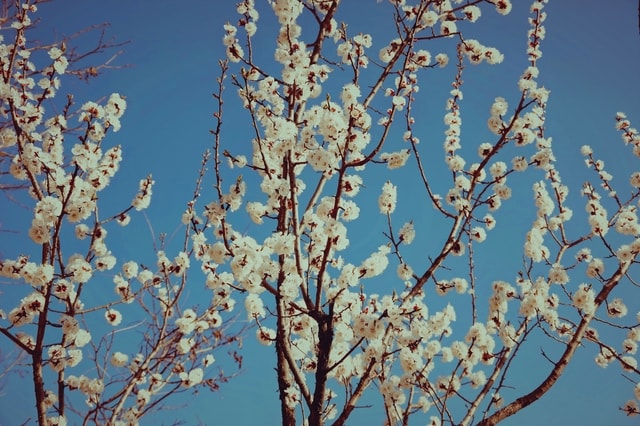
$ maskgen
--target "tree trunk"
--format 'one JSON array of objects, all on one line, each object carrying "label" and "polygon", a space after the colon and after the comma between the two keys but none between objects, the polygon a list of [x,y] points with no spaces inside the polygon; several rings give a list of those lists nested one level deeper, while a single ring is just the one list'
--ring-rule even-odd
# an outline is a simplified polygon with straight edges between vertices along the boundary
[{"label": "tree trunk", "polygon": [[277,299],[278,309],[276,340],[277,370],[277,377],[281,410],[282,426],[296,426],[295,410],[289,406],[286,401],[287,391],[291,386],[291,375],[283,347],[287,342],[287,334],[284,328],[281,305],[281,301]]},{"label": "tree trunk", "polygon": [[321,313],[318,322],[319,330],[318,353],[315,380],[315,387],[312,404],[310,408],[310,413],[308,418],[309,426],[319,426],[323,425],[322,416],[326,390],[326,386],[329,370],[329,359],[334,335],[333,330],[332,317],[333,315],[331,307],[328,314]]}]

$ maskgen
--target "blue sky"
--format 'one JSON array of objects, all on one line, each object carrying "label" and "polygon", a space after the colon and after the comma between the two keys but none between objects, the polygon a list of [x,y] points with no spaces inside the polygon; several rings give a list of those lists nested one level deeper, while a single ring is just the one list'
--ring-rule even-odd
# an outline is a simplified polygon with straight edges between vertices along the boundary
[{"label": "blue sky", "polygon": [[[110,22],[107,34],[128,42],[116,63],[130,67],[109,71],[89,84],[69,81],[62,89],[75,92],[78,104],[117,92],[127,96],[128,106],[120,132],[108,136],[107,145],[122,144],[125,157],[120,170],[106,194],[107,202],[128,202],[140,179],[151,173],[156,182],[151,208],[146,213],[156,235],[162,232],[171,235],[180,225],[180,215],[191,196],[202,152],[211,145],[212,112],[218,59],[224,56],[221,40],[225,21],[236,21],[235,0],[177,2],[173,1],[73,0],[41,5],[41,35],[45,38],[71,34],[89,25]],[[543,41],[540,82],[552,91],[547,114],[547,134],[553,136],[559,171],[572,190],[571,200],[576,214],[582,214],[581,183],[591,176],[579,154],[580,145],[590,144],[615,176],[619,169],[621,180],[637,167],[613,126],[616,111],[625,111],[636,128],[640,125],[640,84],[637,73],[640,63],[640,45],[636,0],[617,0],[615,6],[605,6],[603,1],[589,0],[579,2],[553,1],[548,5],[547,38]],[[503,65],[468,67],[465,75],[462,142],[474,146],[490,136],[485,124],[492,100],[499,95],[515,101],[518,78],[527,62],[524,52],[529,2],[514,0],[513,13],[504,18],[489,10],[469,32],[485,45],[496,46],[506,55]],[[597,425],[612,424],[635,424],[615,409],[632,396],[632,387],[621,378],[617,365],[603,371],[593,364],[593,347],[578,351],[577,360],[552,392],[504,425],[569,424]],[[189,424],[259,424],[277,424],[279,412],[272,348],[258,346],[249,334],[245,340],[245,371],[215,394],[201,393],[188,409],[162,414],[160,422],[177,417]],[[491,236],[476,273],[488,282],[494,279],[512,280],[520,267],[522,240],[534,216],[530,182],[523,180],[523,186],[497,215],[499,232]],[[424,140],[433,139],[433,168],[441,167],[442,114],[449,87],[444,84],[453,72],[450,67],[442,76],[421,84]],[[373,31],[375,53],[388,36],[386,6],[373,0],[345,0],[338,18],[349,22],[349,32]],[[111,242],[118,258],[152,262],[152,236],[142,216],[133,216],[134,225]],[[390,175],[399,186],[399,199],[407,201],[394,219],[398,225],[420,213],[426,219],[424,231],[438,233],[426,227],[431,214],[426,200],[414,196],[410,180],[403,175]],[[247,117],[230,99],[226,111],[224,142],[230,151],[247,150]],[[383,244],[384,218],[375,211],[350,234],[352,254],[359,260],[358,248]],[[535,342],[527,347],[531,353],[524,358],[519,384],[529,383],[533,372],[548,369]],[[15,418],[9,408],[20,402],[7,390],[0,398],[0,424],[15,425]],[[381,167],[361,196],[374,207],[381,183],[390,177]],[[353,424],[382,424],[379,410],[357,412]],[[262,4],[259,30],[271,35],[274,29],[271,14]],[[269,61],[273,45],[272,39],[265,38],[262,59]],[[194,303],[202,292],[203,285],[194,281],[191,291]],[[7,257],[15,256],[14,250],[0,240],[0,251]],[[0,217],[5,224],[20,223],[1,212]],[[234,97],[234,89],[228,84],[228,97]],[[246,218],[247,233],[254,229]],[[392,142],[389,151],[402,145]],[[9,343],[0,340],[3,349]]]}]

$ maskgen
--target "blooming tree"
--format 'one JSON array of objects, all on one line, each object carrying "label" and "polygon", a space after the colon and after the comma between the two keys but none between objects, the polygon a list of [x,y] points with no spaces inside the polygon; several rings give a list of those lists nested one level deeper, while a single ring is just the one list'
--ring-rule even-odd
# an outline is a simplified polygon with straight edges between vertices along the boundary
[{"label": "blooming tree", "polygon": [[[202,231],[196,224],[186,229],[182,250],[170,259],[159,246],[155,266],[144,266],[133,259],[117,259],[109,248],[107,236],[111,228],[128,225],[133,214],[149,207],[154,182],[151,176],[142,179],[121,208],[101,204],[101,194],[106,191],[122,160],[121,146],[108,146],[105,136],[120,129],[120,120],[126,109],[125,97],[115,93],[99,102],[87,102],[77,107],[71,94],[60,104],[61,85],[66,76],[89,79],[111,64],[113,57],[97,65],[85,66],[87,58],[111,51],[119,44],[105,40],[103,31],[96,46],[84,52],[70,47],[74,37],[50,44],[30,40],[39,1],[19,1],[14,5],[3,2],[6,14],[2,19],[0,41],[0,159],[6,168],[0,188],[11,193],[14,202],[2,206],[2,215],[19,217],[24,205],[30,206],[30,217],[24,237],[31,240],[33,250],[29,253],[0,259],[0,277],[20,285],[1,300],[0,332],[3,336],[3,362],[7,367],[27,365],[33,381],[37,422],[41,425],[88,424],[136,424],[142,416],[161,407],[171,395],[206,387],[215,389],[230,376],[215,368],[213,350],[235,342],[238,336],[223,323],[221,313],[233,309],[233,301],[223,291],[213,295],[211,303],[195,308],[184,305],[183,298],[191,259],[200,255],[192,250],[191,235]],[[15,345],[15,352],[6,351],[8,341]],[[106,280],[112,281],[108,292],[104,290]]]},{"label": "blooming tree", "polygon": [[[221,64],[213,157],[217,197],[199,211],[191,205],[185,216],[194,224],[211,223],[213,231],[197,237],[203,268],[210,271],[206,284],[216,292],[240,291],[249,319],[255,321],[257,340],[276,349],[277,379],[283,424],[346,424],[376,391],[389,424],[408,424],[413,416],[429,424],[495,424],[540,399],[557,382],[581,345],[593,345],[598,353],[594,363],[601,367],[616,364],[629,380],[629,400],[617,407],[628,415],[637,415],[640,392],[636,354],[640,333],[639,318],[629,314],[621,290],[634,288],[640,246],[637,204],[640,195],[640,171],[614,184],[610,173],[587,144],[580,149],[594,177],[581,188],[582,200],[570,200],[544,126],[549,92],[538,82],[545,35],[546,1],[532,1],[524,54],[528,63],[516,80],[517,98],[496,97],[485,117],[492,139],[485,142],[461,137],[464,81],[469,64],[500,64],[503,54],[468,35],[484,13],[510,14],[510,0],[392,0],[388,24],[396,35],[373,48],[374,34],[350,33],[347,24],[339,21],[340,0],[275,0],[270,3],[278,23],[273,63],[262,59],[266,36],[260,34],[259,2],[244,0],[237,4],[238,24],[226,24],[223,42],[228,56]],[[523,262],[501,280],[487,282],[475,272],[485,243],[501,227],[498,218],[512,196],[511,180],[532,185],[534,219],[522,242]],[[442,114],[446,128],[441,157],[446,169],[435,167],[434,150],[415,112],[423,99],[419,90],[437,73],[449,72],[452,89]],[[539,369],[532,388],[513,387],[511,379],[530,339],[545,339],[558,355],[540,355],[548,367]],[[226,78],[236,90],[254,133],[246,149],[225,130],[223,100]],[[403,172],[412,176],[412,196],[425,198],[433,208],[428,214],[416,210],[414,220],[397,222],[395,215],[403,202],[393,178]],[[386,240],[365,249],[351,250],[349,234],[365,220],[370,232],[379,213],[386,224],[377,230]],[[626,148],[640,157],[640,136],[622,112],[614,120]],[[383,174],[385,178],[375,207],[358,194]],[[228,187],[222,181],[233,173],[224,169],[224,161],[244,173]],[[255,225],[249,236],[237,227],[247,213]],[[586,215],[572,215],[574,208],[585,209]]]},{"label": "blooming tree", "polygon": [[[82,106],[76,114],[70,103],[60,115],[46,116],[44,110],[65,71],[58,62],[72,62],[60,46],[28,47],[24,38],[31,6],[16,10],[11,41],[3,41],[3,95],[2,158],[11,158],[11,177],[28,190],[35,208],[28,235],[42,250],[41,260],[24,256],[2,261],[2,276],[29,285],[15,307],[6,307],[0,331],[30,358],[40,424],[62,424],[72,412],[88,423],[133,423],[177,391],[208,385],[214,388],[223,378],[205,380],[210,350],[236,338],[225,333],[222,317],[240,299],[258,341],[274,349],[282,424],[352,424],[367,404],[380,405],[389,424],[495,424],[539,400],[556,384],[582,345],[594,348],[596,366],[618,368],[629,382],[629,398],[617,406],[626,416],[639,414],[640,389],[636,356],[640,332],[640,318],[627,314],[634,301],[622,297],[635,289],[640,245],[637,207],[640,196],[640,171],[616,181],[589,145],[580,149],[593,176],[572,199],[560,173],[545,124],[549,91],[542,87],[540,65],[545,35],[546,1],[532,1],[523,57],[528,63],[513,83],[517,97],[498,94],[486,112],[487,138],[462,133],[464,78],[474,66],[500,66],[504,55],[472,35],[486,14],[508,15],[512,8],[510,0],[395,0],[379,5],[394,36],[380,41],[377,34],[353,33],[341,17],[340,0],[270,0],[276,25],[274,56],[263,59],[268,45],[270,11],[252,0],[238,1],[238,17],[224,27],[225,59],[220,62],[212,149],[204,154],[194,192],[182,217],[186,236],[178,253],[158,249],[153,269],[129,259],[118,266],[106,243],[107,230],[117,235],[116,223],[127,225],[131,212],[148,207],[153,179],[143,179],[135,200],[120,210],[98,213],[99,195],[106,188],[120,161],[120,148],[103,146],[104,135],[116,130],[127,103],[120,94]],[[531,227],[522,231],[522,264],[500,267],[504,276],[492,282],[481,276],[482,263],[492,259],[490,241],[511,225],[507,213],[516,189],[531,191]],[[425,89],[445,76],[452,87],[441,114],[446,133],[439,135],[421,124]],[[182,303],[191,264],[198,265],[213,301],[206,307],[187,307]],[[522,356],[532,357],[531,341],[544,342],[541,368],[528,372],[534,386],[517,386]],[[614,121],[628,151],[640,157],[640,137],[622,112]],[[110,270],[117,298],[88,305],[85,297]],[[227,108],[242,107],[252,135],[244,141],[236,121],[230,123]],[[137,349],[128,352],[119,336],[145,328]],[[47,66],[36,72],[35,56],[48,52]],[[406,206],[425,204],[429,209],[414,209],[405,221]],[[213,200],[202,182],[213,178]],[[83,395],[87,403],[69,397],[75,392]],[[79,135],[80,143],[69,142],[68,134]],[[121,316],[136,319],[125,327]],[[364,194],[376,190],[374,203]]]}]

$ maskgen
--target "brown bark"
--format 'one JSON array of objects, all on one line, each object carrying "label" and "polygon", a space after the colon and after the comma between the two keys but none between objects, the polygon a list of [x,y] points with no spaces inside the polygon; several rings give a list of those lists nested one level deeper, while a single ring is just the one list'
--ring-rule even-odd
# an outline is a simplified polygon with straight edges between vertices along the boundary
[{"label": "brown bark", "polygon": [[319,340],[318,345],[318,353],[317,366],[315,376],[315,387],[312,404],[310,408],[310,413],[308,418],[309,422],[309,426],[321,426],[323,422],[322,418],[324,402],[326,393],[326,386],[329,370],[329,360],[334,334],[332,320],[333,313],[331,307],[328,314],[321,313],[318,322],[319,331],[318,336]]},{"label": "brown bark", "polygon": [[[41,312],[38,317],[38,324],[35,345],[31,354],[32,358],[32,373],[36,403],[38,422],[39,425],[46,425],[46,410],[45,399],[46,397],[43,374],[43,360],[44,342],[50,299],[50,283],[43,287],[45,299]],[[46,264],[49,257],[53,258],[52,250],[50,243],[44,243],[42,249],[42,263]]]},{"label": "brown bark", "polygon": [[[296,426],[295,411],[286,404],[286,390],[292,385],[288,379],[290,375],[284,351],[281,346],[287,343],[285,341],[286,337],[283,329],[279,326],[277,332],[276,337],[277,370],[277,376],[279,391],[279,396],[281,408],[282,426]],[[280,320],[278,322],[280,326]]]}]

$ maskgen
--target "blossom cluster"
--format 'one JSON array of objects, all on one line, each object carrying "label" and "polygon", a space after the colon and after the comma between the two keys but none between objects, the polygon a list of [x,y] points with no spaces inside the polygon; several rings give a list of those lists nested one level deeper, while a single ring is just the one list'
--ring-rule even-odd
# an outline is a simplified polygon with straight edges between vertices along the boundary
[{"label": "blossom cluster", "polygon": [[[259,343],[276,348],[279,393],[285,416],[308,411],[310,425],[337,418],[343,423],[367,389],[378,388],[388,424],[406,424],[410,416],[425,413],[430,424],[463,423],[503,413],[514,357],[526,351],[530,336],[543,335],[566,348],[551,377],[559,376],[578,345],[594,344],[597,366],[617,364],[629,375],[638,374],[637,350],[640,334],[637,318],[628,319],[632,305],[618,284],[632,282],[640,247],[639,203],[640,172],[631,173],[624,191],[588,145],[580,149],[598,184],[584,183],[584,233],[574,218],[568,186],[563,182],[545,126],[549,91],[539,83],[546,1],[531,1],[526,50],[527,65],[517,81],[519,100],[497,96],[488,108],[487,133],[475,146],[462,146],[465,63],[499,65],[505,58],[499,50],[467,36],[468,24],[478,22],[487,6],[506,16],[513,8],[510,0],[413,2],[409,0],[390,0],[396,34],[383,41],[363,33],[352,35],[336,13],[338,0],[270,0],[276,20],[274,66],[258,63],[256,52],[259,17],[254,0],[243,0],[236,4],[238,20],[224,25],[223,43],[228,61],[238,70],[232,81],[251,124],[250,154],[223,153],[231,167],[252,175],[227,182],[219,161],[221,133],[215,130],[213,191],[200,190],[210,155],[205,155],[194,195],[182,215],[185,236],[182,248],[159,248],[151,265],[118,259],[107,244],[108,223],[129,224],[129,212],[148,208],[155,186],[151,176],[141,180],[131,203],[119,213],[99,221],[98,200],[123,160],[120,147],[105,148],[103,141],[109,130],[118,131],[127,101],[116,93],[102,105],[87,101],[75,115],[67,112],[46,119],[42,100],[54,98],[69,64],[63,46],[47,48],[48,66],[39,74],[23,35],[35,7],[25,6],[12,27],[18,35],[15,45],[1,45],[1,52],[15,51],[15,73],[0,88],[3,112],[13,123],[0,129],[0,149],[12,154],[11,176],[29,186],[34,206],[29,237],[45,254],[39,263],[26,256],[0,261],[1,276],[29,284],[8,315],[0,311],[3,329],[27,352],[41,350],[46,366],[64,377],[64,386],[84,396],[90,416],[100,410],[112,425],[134,424],[168,394],[213,384],[205,376],[216,361],[209,349],[234,340],[224,336],[223,317],[239,304]],[[495,228],[499,211],[515,194],[516,171],[531,176],[533,222],[523,237],[524,265],[515,280],[485,283],[478,275],[476,254]],[[449,54],[432,50],[455,46],[454,74],[444,113],[444,179],[432,175],[431,163],[423,163],[422,124],[414,113],[423,82],[437,72],[448,72]],[[446,226],[432,225],[432,214],[417,210],[398,228],[406,188],[414,194],[423,189]],[[138,302],[151,316],[140,350],[131,350],[118,336],[134,325],[129,314]],[[193,263],[199,266],[212,301],[186,307],[180,302]],[[113,282],[112,298],[97,306],[85,306],[93,281],[108,270]],[[623,112],[616,114],[616,127],[625,143],[640,157],[640,135]],[[97,311],[112,331],[88,357],[86,351],[96,340],[83,321]],[[110,368],[109,374],[92,377],[74,374],[83,361],[83,357]],[[416,164],[416,188],[407,188],[393,178]],[[58,338],[45,341],[34,331],[43,315]],[[639,413],[640,385],[635,385],[632,398],[621,409],[630,415]],[[57,405],[55,392],[44,390],[44,405],[52,413]],[[217,118],[222,123],[222,84],[228,65],[223,61]],[[389,169],[380,189],[370,187],[384,165]],[[76,236],[73,252],[61,247],[62,235]],[[351,232],[363,223],[369,248]],[[376,210],[386,229],[376,234],[372,229]],[[600,331],[616,327],[621,343]],[[50,417],[50,424],[65,424],[64,415]],[[80,140],[64,152],[73,131]],[[457,403],[466,407],[458,420]],[[200,205],[203,194],[214,196]],[[245,233],[247,219],[253,232]],[[410,252],[407,245],[421,243]]]},{"label": "blossom cluster", "polygon": [[[71,64],[78,61],[78,50],[66,46],[71,39],[52,44],[30,41],[32,15],[38,11],[37,2],[18,2],[9,8],[0,38],[0,61],[4,78],[0,79],[0,158],[9,165],[2,177],[11,181],[7,188],[27,189],[18,201],[32,207],[27,240],[35,245],[32,256],[22,255],[0,259],[0,277],[19,283],[14,293],[3,299],[0,314],[0,330],[33,360],[41,359],[40,365],[32,365],[39,424],[67,424],[76,415],[111,424],[137,424],[142,416],[172,393],[198,386],[213,386],[214,381],[206,377],[205,370],[216,362],[210,351],[235,340],[221,330],[221,312],[233,308],[232,301],[219,297],[198,314],[195,309],[183,309],[180,303],[193,251],[179,252],[172,260],[162,251],[158,251],[156,267],[149,268],[133,260],[122,262],[111,249],[107,235],[119,232],[109,226],[114,223],[125,226],[131,222],[130,212],[144,210],[150,206],[155,181],[149,175],[132,188],[133,199],[119,211],[100,202],[102,194],[118,171],[122,160],[121,146],[106,146],[106,135],[120,130],[127,103],[124,96],[114,93],[101,102],[86,102],[77,107],[71,94],[64,105],[55,104],[65,76],[81,71],[71,70]],[[118,337],[143,324],[147,328],[135,353],[131,343]],[[223,201],[225,207],[237,208],[243,185],[239,181]],[[95,282],[104,276],[105,271],[113,278],[114,292],[111,297]],[[216,206],[212,206],[206,220],[216,222]],[[95,51],[108,48],[108,44],[101,44]],[[197,235],[192,236],[193,245],[197,247]],[[77,403],[84,398],[85,408]],[[103,328],[103,320],[111,327]],[[57,373],[52,377],[46,370]]]},{"label": "blossom cluster", "polygon": [[[418,73],[450,62],[446,53],[432,55],[430,51],[407,42],[408,38],[450,36],[458,32],[457,21],[476,22],[482,13],[477,5],[460,6],[447,1],[418,8],[403,1],[393,3],[407,33],[381,45],[376,59],[389,69],[402,64],[398,71],[385,76],[368,96],[358,78],[372,62],[367,52],[374,44],[368,33],[349,37],[331,14],[331,2],[308,2],[321,23],[316,45],[307,45],[301,38],[302,3],[281,0],[271,3],[279,23],[275,60],[283,66],[279,75],[270,75],[261,65],[239,54],[238,29],[228,24],[224,40],[229,60],[242,63],[236,84],[243,107],[247,109],[254,123],[253,154],[248,162],[241,155],[230,156],[232,166],[249,167],[258,173],[263,199],[244,201],[246,190],[228,192],[241,194],[234,205],[226,200],[227,194],[219,191],[218,200],[207,205],[205,213],[217,241],[207,243],[207,237],[198,235],[200,260],[208,274],[207,285],[224,304],[235,290],[243,291],[247,318],[257,323],[256,338],[267,346],[277,342],[294,377],[285,378],[288,384],[281,389],[283,399],[291,408],[310,400],[307,380],[320,369],[324,350],[328,350],[328,376],[345,386],[376,377],[389,413],[400,412],[405,405],[426,410],[439,402],[433,395],[452,396],[466,388],[481,389],[488,381],[485,368],[494,365],[498,353],[518,346],[523,333],[507,320],[509,302],[520,299],[523,318],[532,318],[539,314],[555,327],[561,324],[556,310],[558,302],[546,279],[520,282],[520,291],[505,283],[495,283],[487,321],[473,321],[462,340],[451,339],[456,312],[451,304],[432,313],[413,289],[419,276],[399,255],[401,245],[413,243],[416,233],[412,222],[405,223],[395,235],[390,229],[397,202],[397,186],[386,181],[378,198],[378,210],[388,218],[390,242],[355,262],[345,260],[349,243],[346,224],[364,215],[356,198],[364,184],[361,174],[374,158],[392,170],[405,166],[420,141],[412,130],[411,104],[419,90]],[[498,64],[504,58],[498,50],[463,37],[459,47],[458,75],[446,107],[445,160],[453,175],[453,185],[444,200],[454,209],[446,211],[437,194],[431,196],[438,209],[455,219],[459,230],[447,245],[452,254],[464,255],[463,233],[474,243],[482,243],[496,223],[492,215],[512,194],[506,178],[514,171],[524,171],[532,163],[555,177],[550,141],[542,133],[548,91],[536,84],[538,70],[533,59],[518,85],[529,105],[518,105],[510,118],[508,101],[497,97],[491,108],[489,127],[499,140],[495,143],[482,143],[478,148],[479,160],[468,166],[462,154],[461,136],[462,62]],[[405,113],[408,129],[403,137],[413,148],[381,152],[385,136],[372,145],[375,132],[369,107],[372,98],[380,88],[387,102],[377,123],[384,135],[399,114]],[[352,68],[355,78],[340,87],[338,99],[320,96],[332,71],[327,65],[319,65],[314,52],[331,39],[337,44],[338,61]],[[540,224],[531,234],[529,253],[541,262],[547,256],[541,240],[555,207],[542,182],[536,186]],[[405,288],[391,296],[366,293],[364,281],[384,276],[394,254],[401,258],[395,271]],[[261,239],[240,234],[230,223],[242,203],[255,225],[277,224],[276,229]],[[437,292],[446,300],[453,288],[459,295],[475,298],[473,284],[460,277],[435,280]],[[508,142],[520,147],[533,146],[538,150],[531,157],[517,156],[510,167],[496,156]],[[322,349],[322,314],[331,316],[332,338],[329,349]],[[256,20],[251,1],[239,5],[240,27]],[[543,21],[536,1],[531,39],[543,39]],[[450,374],[430,377],[440,363],[456,361],[462,366]],[[509,1],[494,1],[497,11],[506,15],[512,7]],[[326,391],[327,419],[336,415],[331,399],[332,391]],[[409,397],[417,382],[425,392],[415,401]],[[266,325],[277,310],[278,330]],[[255,33],[253,29],[246,31],[249,49]],[[560,219],[553,218],[559,223],[571,217],[564,208]],[[277,308],[270,308],[267,300],[274,296]],[[558,179],[553,188],[566,194]],[[321,313],[321,306],[331,306],[331,313]]]}]

